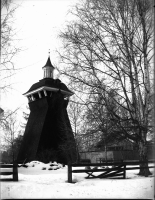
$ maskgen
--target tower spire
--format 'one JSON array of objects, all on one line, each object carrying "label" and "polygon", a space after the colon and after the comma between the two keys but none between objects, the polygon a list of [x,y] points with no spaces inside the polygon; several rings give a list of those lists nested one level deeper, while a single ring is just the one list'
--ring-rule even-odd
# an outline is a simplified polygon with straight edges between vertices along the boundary
[{"label": "tower spire", "polygon": [[46,64],[43,68],[43,78],[53,78],[53,73],[54,69],[55,69],[51,63],[50,56],[50,50],[49,48],[48,57]]}]

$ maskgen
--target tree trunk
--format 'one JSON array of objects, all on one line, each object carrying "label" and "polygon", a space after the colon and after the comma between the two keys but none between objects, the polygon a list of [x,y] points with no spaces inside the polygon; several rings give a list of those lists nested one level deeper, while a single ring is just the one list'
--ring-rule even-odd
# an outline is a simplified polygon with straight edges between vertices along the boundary
[{"label": "tree trunk", "polygon": [[147,177],[147,176],[153,174],[149,171],[148,164],[148,160],[147,149],[146,142],[142,141],[140,141],[138,145],[139,145],[139,154],[140,162],[146,162],[141,164],[140,163],[140,167],[144,167],[146,168],[141,168],[138,174],[139,175]]},{"label": "tree trunk", "polygon": [[12,142],[12,162],[13,164],[15,159],[14,158],[14,144]]},{"label": "tree trunk", "polygon": [[107,163],[107,149],[105,144],[105,160]]}]

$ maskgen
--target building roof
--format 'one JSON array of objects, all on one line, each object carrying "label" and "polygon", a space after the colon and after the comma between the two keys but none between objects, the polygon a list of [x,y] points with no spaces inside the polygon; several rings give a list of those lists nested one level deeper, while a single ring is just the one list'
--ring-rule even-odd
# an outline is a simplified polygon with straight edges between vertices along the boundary
[{"label": "building roof", "polygon": [[[121,144],[121,143],[123,144],[127,143],[129,144],[133,144],[133,142],[128,139],[123,135],[119,134],[116,133],[118,132],[113,132],[113,134],[111,134],[107,135],[106,140],[106,145],[109,146],[116,146]],[[105,143],[104,138],[102,139],[97,143],[96,147],[99,148],[105,146]]]},{"label": "building roof", "polygon": [[[64,94],[66,95],[64,96],[70,96],[74,94],[74,93],[67,88],[67,86],[58,79],[54,79],[51,77],[44,77],[43,79],[39,80],[39,82],[33,84],[27,92],[23,94],[27,96],[42,90],[53,91],[60,91]],[[41,68],[46,68],[47,66],[49,71],[50,70],[52,70],[50,69],[49,68],[50,66],[54,71],[54,68],[52,64],[51,65],[50,54],[49,56],[46,63],[44,67]]]},{"label": "building roof", "polygon": [[46,66],[51,67],[54,69],[55,69],[53,65],[51,63],[50,56],[49,56],[46,63],[44,67],[41,68],[43,68],[48,67]]},{"label": "building roof", "polygon": [[38,90],[37,89],[42,87],[44,86],[54,88],[68,92],[73,94],[73,92],[68,89],[67,86],[58,79],[45,78],[40,80],[39,81],[39,82],[33,84],[30,88],[25,94],[24,92],[24,95],[32,91]]}]

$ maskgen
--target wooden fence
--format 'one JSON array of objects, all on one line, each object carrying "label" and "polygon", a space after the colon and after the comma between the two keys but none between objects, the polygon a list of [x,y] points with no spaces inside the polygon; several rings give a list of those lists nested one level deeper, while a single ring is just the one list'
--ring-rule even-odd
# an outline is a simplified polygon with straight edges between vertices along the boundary
[{"label": "wooden fence", "polygon": [[[94,163],[89,163],[81,164],[83,163],[75,164],[68,164],[68,182],[71,183],[72,183],[72,173],[86,173],[87,175],[86,179],[87,178],[101,178],[116,177],[121,177],[125,179],[126,177],[126,170],[132,170],[146,168],[148,167],[142,167],[136,166],[132,167],[128,167],[126,166],[139,165],[143,163],[147,163],[145,162],[133,161],[127,161],[125,162],[118,162]],[[72,169],[72,167],[85,167],[85,169],[76,169],[78,170]],[[96,172],[101,172],[101,174],[97,175],[93,174]],[[150,168],[155,168],[155,166],[147,166]],[[148,163],[154,163],[154,161],[149,161]],[[112,166],[112,168],[105,168],[108,166]],[[100,169],[97,168],[101,167],[100,168]],[[94,168],[91,168],[92,167]]]},{"label": "wooden fence", "polygon": [[[15,162],[14,164],[0,164],[0,170],[1,168],[5,169],[5,171],[0,171],[0,175],[6,176],[11,175],[12,175],[12,178],[2,178],[1,176],[0,181],[18,181],[18,166]],[[12,168],[12,171],[11,172],[6,170],[6,169],[9,169]]]}]

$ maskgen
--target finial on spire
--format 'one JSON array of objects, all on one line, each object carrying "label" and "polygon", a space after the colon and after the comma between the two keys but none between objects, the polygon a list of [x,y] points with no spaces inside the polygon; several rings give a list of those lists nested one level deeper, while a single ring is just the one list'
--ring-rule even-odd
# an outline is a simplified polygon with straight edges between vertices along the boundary
[{"label": "finial on spire", "polygon": [[49,55],[50,58],[50,48],[48,53]]}]

